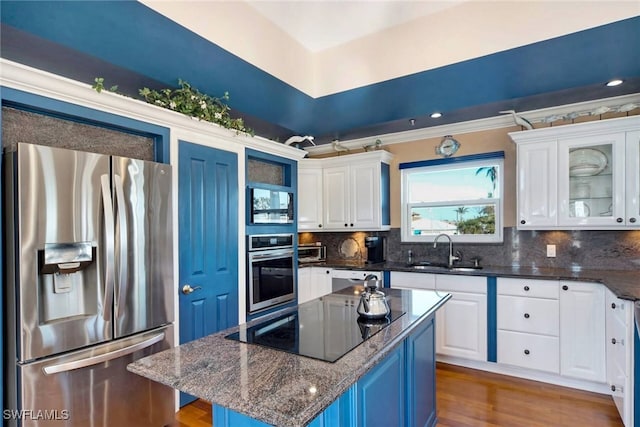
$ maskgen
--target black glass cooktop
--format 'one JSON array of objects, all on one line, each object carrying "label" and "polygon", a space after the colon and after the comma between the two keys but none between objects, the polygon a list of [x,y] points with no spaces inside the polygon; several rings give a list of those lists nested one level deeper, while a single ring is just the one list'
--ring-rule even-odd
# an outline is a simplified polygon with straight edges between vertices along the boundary
[{"label": "black glass cooktop", "polygon": [[251,326],[242,325],[239,331],[226,336],[226,338],[248,343],[261,345],[295,354],[330,362],[334,362],[360,344],[403,315],[402,311],[391,311],[388,317],[380,320],[361,319],[356,311],[358,300],[353,298],[332,294],[301,305],[295,310]]}]

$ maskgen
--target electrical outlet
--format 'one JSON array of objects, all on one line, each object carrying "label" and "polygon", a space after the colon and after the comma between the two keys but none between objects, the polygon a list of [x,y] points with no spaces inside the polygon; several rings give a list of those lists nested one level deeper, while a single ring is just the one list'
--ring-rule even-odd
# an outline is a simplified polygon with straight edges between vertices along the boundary
[{"label": "electrical outlet", "polygon": [[547,257],[556,257],[556,245],[552,245],[550,244],[546,246]]}]

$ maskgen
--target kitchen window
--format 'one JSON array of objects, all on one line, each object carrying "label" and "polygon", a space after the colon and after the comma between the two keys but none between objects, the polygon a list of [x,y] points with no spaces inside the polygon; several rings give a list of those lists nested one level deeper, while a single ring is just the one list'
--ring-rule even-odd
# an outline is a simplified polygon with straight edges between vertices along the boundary
[{"label": "kitchen window", "polygon": [[401,174],[402,202],[401,237],[404,242],[433,242],[435,236],[442,233],[449,235],[454,242],[477,243],[503,242],[502,225],[503,210],[502,205],[504,152],[494,152],[475,155],[400,164]]}]

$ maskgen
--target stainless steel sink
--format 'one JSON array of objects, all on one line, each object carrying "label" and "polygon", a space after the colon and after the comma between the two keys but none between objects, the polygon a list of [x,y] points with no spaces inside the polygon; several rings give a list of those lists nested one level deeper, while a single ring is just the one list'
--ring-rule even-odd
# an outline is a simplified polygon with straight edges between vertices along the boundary
[{"label": "stainless steel sink", "polygon": [[480,266],[456,266],[450,267],[443,264],[425,262],[421,263],[411,264],[407,266],[411,268],[417,270],[422,270],[445,271],[475,271],[483,268]]},{"label": "stainless steel sink", "polygon": [[484,267],[479,266],[475,267],[475,266],[471,267],[453,267],[448,269],[448,270],[453,271],[475,271],[480,270]]}]

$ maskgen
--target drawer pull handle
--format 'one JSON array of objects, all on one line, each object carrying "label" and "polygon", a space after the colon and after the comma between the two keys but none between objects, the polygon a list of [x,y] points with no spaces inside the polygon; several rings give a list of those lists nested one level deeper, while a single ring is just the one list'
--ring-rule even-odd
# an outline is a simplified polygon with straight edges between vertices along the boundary
[{"label": "drawer pull handle", "polygon": [[615,310],[617,306],[615,305],[617,304],[613,303],[611,304],[611,308]]},{"label": "drawer pull handle", "polygon": [[569,289],[567,285],[563,285],[562,287],[563,291],[564,289],[565,291]]},{"label": "drawer pull handle", "polygon": [[618,341],[614,338],[612,338],[611,343],[615,345],[617,342]]},{"label": "drawer pull handle", "polygon": [[524,352],[525,355],[529,355],[530,353],[531,352],[527,349],[525,349]]},{"label": "drawer pull handle", "polygon": [[616,219],[617,224],[618,223],[622,223],[623,221],[623,219],[619,217],[619,218]]},{"label": "drawer pull handle", "polygon": [[524,316],[524,318],[529,319],[530,317],[529,313],[525,313]]},{"label": "drawer pull handle", "polygon": [[526,224],[526,221],[525,220],[521,220],[520,222],[522,225]]},{"label": "drawer pull handle", "polygon": [[629,219],[630,224],[631,223],[635,223],[636,222],[636,218],[633,217]]},{"label": "drawer pull handle", "polygon": [[530,287],[528,286],[524,286],[524,291],[529,291],[530,289]]},{"label": "drawer pull handle", "polygon": [[611,391],[614,392],[618,389],[617,388],[615,385],[611,385]]}]

